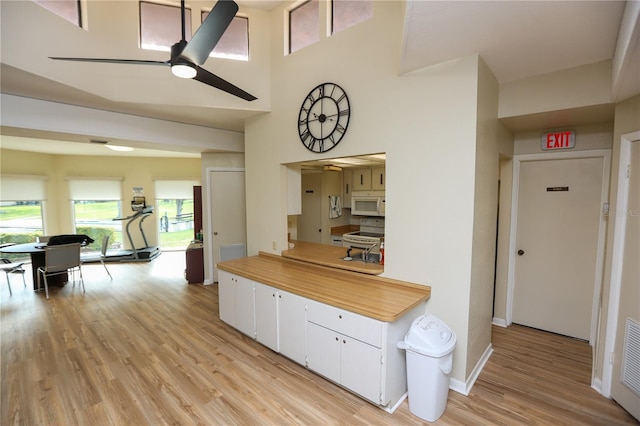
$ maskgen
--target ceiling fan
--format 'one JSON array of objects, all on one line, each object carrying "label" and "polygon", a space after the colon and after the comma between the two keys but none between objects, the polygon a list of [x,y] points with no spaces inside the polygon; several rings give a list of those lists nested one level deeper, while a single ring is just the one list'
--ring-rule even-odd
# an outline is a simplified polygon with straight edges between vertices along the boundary
[{"label": "ceiling fan", "polygon": [[50,59],[59,60],[85,62],[114,63],[140,65],[157,65],[170,66],[173,74],[182,78],[192,78],[213,87],[224,91],[248,101],[254,101],[256,97],[199,66],[204,63],[232,21],[238,10],[237,4],[232,0],[218,0],[214,7],[188,43],[185,38],[185,1],[181,0],[182,39],[171,47],[171,56],[168,61],[92,58],[56,57],[50,57]]}]

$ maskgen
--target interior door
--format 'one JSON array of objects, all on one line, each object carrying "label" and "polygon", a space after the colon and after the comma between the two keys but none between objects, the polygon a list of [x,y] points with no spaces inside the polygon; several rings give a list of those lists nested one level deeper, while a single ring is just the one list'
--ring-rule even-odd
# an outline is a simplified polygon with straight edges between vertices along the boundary
[{"label": "interior door", "polygon": [[515,265],[512,310],[512,322],[586,340],[590,339],[590,333],[596,269],[599,229],[601,218],[601,204],[604,157],[593,158],[559,159],[520,162]]},{"label": "interior door", "polygon": [[302,173],[302,213],[298,219],[298,239],[303,241],[322,243],[322,235],[321,231],[322,227],[322,202],[321,198],[322,180],[322,173]]},{"label": "interior door", "polygon": [[[629,334],[627,322],[631,321],[630,325],[640,324],[640,261],[640,198],[640,141],[633,141],[631,145],[631,151],[628,178],[627,208],[623,211],[615,211],[616,215],[620,214],[625,215],[626,225],[622,259],[622,269],[620,291],[619,309],[617,325],[614,362],[611,387],[611,397],[640,421],[640,380],[637,376],[640,363],[640,354],[637,349],[640,345],[638,341],[638,332],[635,333],[635,346],[630,343],[631,339],[625,339],[625,335]],[[624,365],[631,366],[635,365],[635,369],[627,367],[627,371],[635,371],[635,379],[633,373],[623,374]],[[625,347],[625,340],[632,346]]]},{"label": "interior door", "polygon": [[214,264],[213,273],[214,282],[218,281],[216,264],[221,260],[221,252],[224,256],[224,261],[234,257],[246,257],[246,214],[245,191],[245,175],[243,170],[218,171],[212,170],[210,174],[211,226],[212,255]]}]

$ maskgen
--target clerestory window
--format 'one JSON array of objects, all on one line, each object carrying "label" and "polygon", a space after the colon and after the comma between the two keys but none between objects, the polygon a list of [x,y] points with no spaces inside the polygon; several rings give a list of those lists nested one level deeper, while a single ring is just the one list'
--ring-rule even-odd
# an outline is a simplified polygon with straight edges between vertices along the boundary
[{"label": "clerestory window", "polygon": [[[182,16],[181,7],[145,1],[140,1],[140,47],[144,49],[170,51],[172,45],[182,39]],[[249,56],[248,18],[236,15],[210,55],[215,57],[247,61]],[[185,40],[190,41],[193,33],[191,25],[191,8],[185,8]],[[201,23],[205,20],[209,12],[201,11]]]},{"label": "clerestory window", "polygon": [[57,15],[77,26],[82,27],[81,0],[32,0],[36,3]]},{"label": "clerestory window", "polygon": [[319,41],[319,4],[318,0],[309,0],[289,11],[289,53],[295,52],[303,48]]},{"label": "clerestory window", "polygon": [[[172,45],[182,39],[181,7],[142,1],[140,3],[140,47],[144,49],[166,51],[170,51]],[[191,25],[191,9],[185,8],[185,38],[188,42],[192,36]]]},{"label": "clerestory window", "polygon": [[373,0],[332,0],[331,4],[332,10],[332,34],[342,31],[348,28],[373,17]]},{"label": "clerestory window", "polygon": [[[236,16],[231,23],[209,56],[214,57],[238,60],[248,61],[249,57],[249,19],[246,17]],[[201,14],[201,22],[204,22],[209,13],[203,11]]]}]

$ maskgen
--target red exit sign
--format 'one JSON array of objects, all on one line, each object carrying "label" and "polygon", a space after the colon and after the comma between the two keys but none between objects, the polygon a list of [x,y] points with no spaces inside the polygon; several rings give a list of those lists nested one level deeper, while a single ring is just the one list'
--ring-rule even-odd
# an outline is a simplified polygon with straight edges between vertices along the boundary
[{"label": "red exit sign", "polygon": [[541,143],[542,150],[551,150],[566,149],[570,149],[575,147],[575,132],[571,131],[561,131],[559,132],[554,132],[543,134]]}]

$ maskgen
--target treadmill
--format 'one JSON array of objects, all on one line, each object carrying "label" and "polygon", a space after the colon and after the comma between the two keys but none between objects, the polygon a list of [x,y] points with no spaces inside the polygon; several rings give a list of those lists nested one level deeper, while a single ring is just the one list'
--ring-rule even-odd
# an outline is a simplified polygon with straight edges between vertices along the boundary
[{"label": "treadmill", "polygon": [[[142,225],[145,219],[153,214],[153,206],[146,205],[145,196],[135,196],[131,202],[132,215],[125,217],[115,218],[112,220],[127,221],[125,229],[132,250],[128,250],[106,251],[104,262],[145,262],[153,260],[161,253],[158,246],[149,246]],[[145,246],[137,249],[131,235],[130,227],[134,222],[138,222],[138,227],[143,239]]]}]

